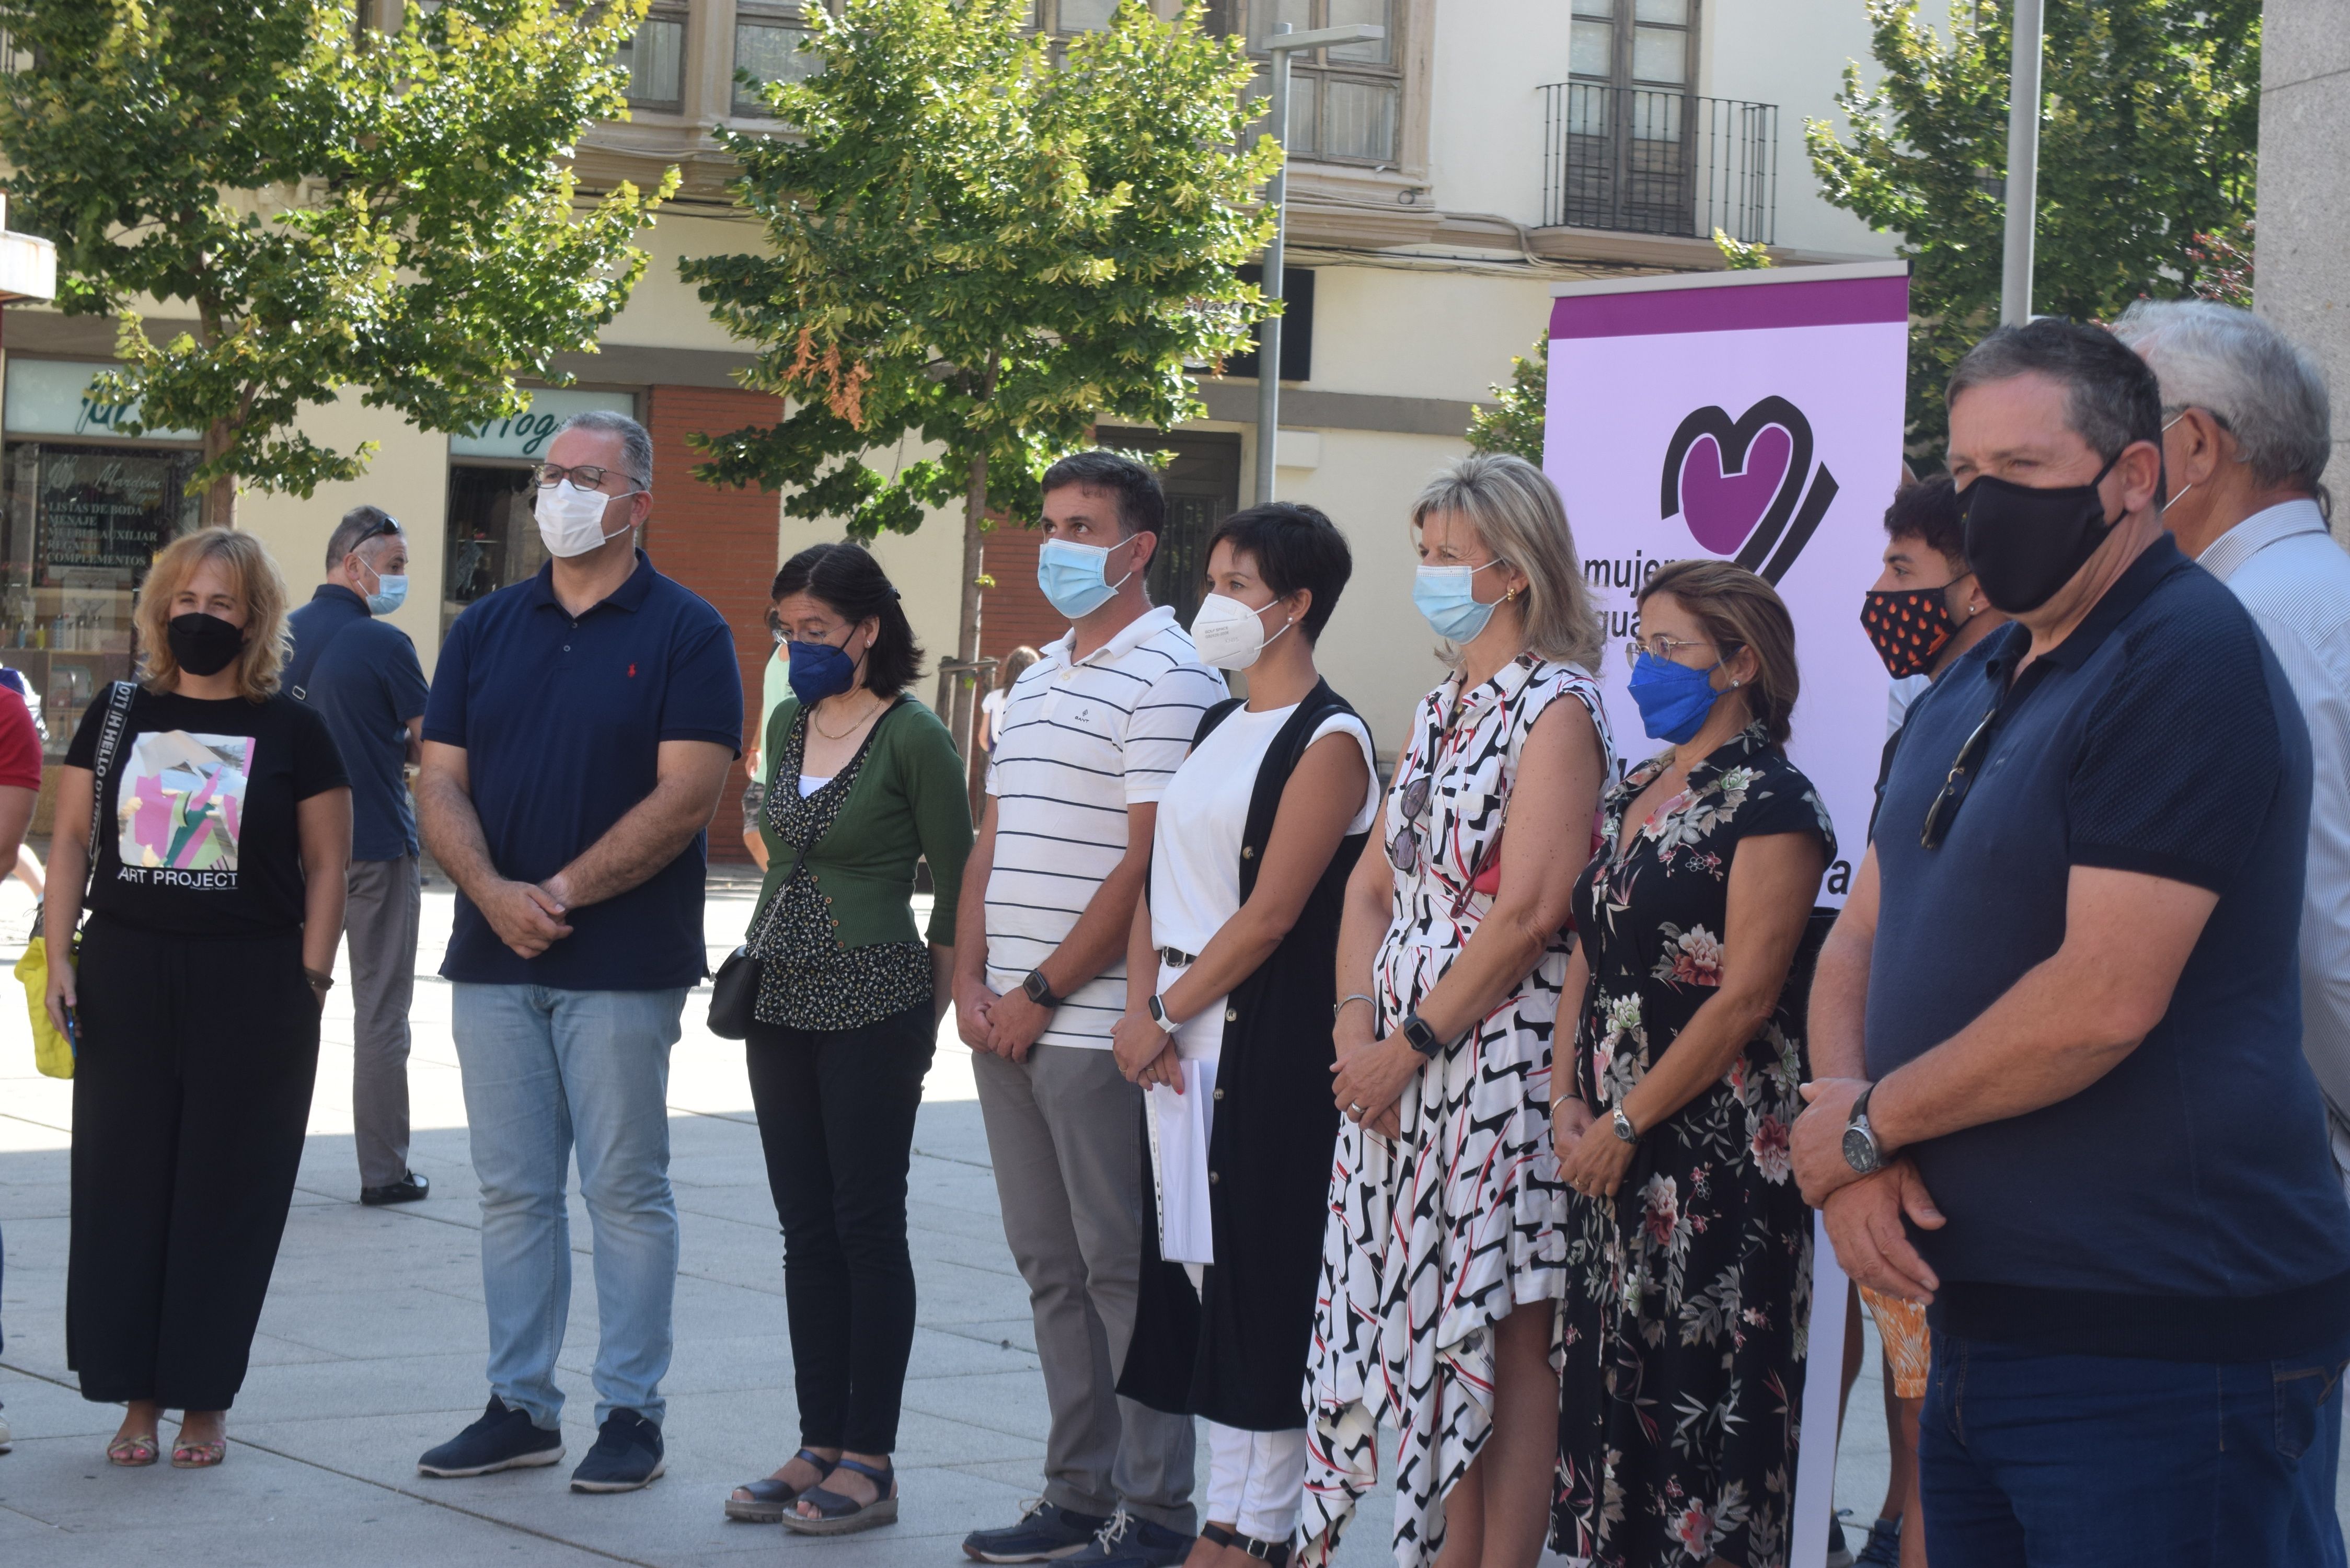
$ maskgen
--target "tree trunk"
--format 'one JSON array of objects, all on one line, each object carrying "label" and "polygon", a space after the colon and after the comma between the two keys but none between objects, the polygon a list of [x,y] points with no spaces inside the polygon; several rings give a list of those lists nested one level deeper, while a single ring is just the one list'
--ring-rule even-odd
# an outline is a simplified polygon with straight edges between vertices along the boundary
[{"label": "tree trunk", "polygon": [[984,524],[989,462],[984,449],[971,460],[967,478],[957,659],[967,668],[953,682],[950,726],[965,757],[974,820],[983,806],[985,757],[976,743],[976,722],[981,694],[980,675],[969,669],[979,657],[981,632],[981,580],[983,575]]},{"label": "tree trunk", "polygon": [[[234,474],[225,474],[205,486],[201,501],[200,521],[204,527],[235,527],[236,480]],[[233,438],[228,422],[215,420],[206,428],[203,447],[203,458],[208,462],[229,451]]]}]

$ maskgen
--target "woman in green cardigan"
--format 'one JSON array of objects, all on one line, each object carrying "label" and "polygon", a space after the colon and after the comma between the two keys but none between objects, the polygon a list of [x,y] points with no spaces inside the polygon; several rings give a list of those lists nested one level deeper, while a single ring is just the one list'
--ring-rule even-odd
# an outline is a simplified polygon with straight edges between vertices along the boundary
[{"label": "woman in green cardigan", "polygon": [[[801,1534],[841,1534],[895,1521],[898,1506],[891,1460],[916,1314],[905,1210],[910,1144],[939,1020],[949,1004],[957,891],[972,837],[963,764],[941,722],[905,692],[922,658],[889,580],[865,549],[847,543],[813,546],[790,558],[773,584],[774,615],[787,637],[792,696],[772,713],[761,748],[766,787],[758,823],[769,865],[747,943],[761,961],[761,985],[747,1047],[749,1074],[772,1189],[785,1240],[785,1289],[800,1417],[800,1450],[772,1476],[734,1490],[725,1507],[731,1518],[779,1521]],[[917,860],[928,859],[936,897],[924,945],[911,914]]]}]

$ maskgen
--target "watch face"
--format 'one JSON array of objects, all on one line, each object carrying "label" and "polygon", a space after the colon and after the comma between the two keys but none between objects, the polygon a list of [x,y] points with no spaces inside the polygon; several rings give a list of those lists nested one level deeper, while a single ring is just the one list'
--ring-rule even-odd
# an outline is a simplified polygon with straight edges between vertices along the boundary
[{"label": "watch face", "polygon": [[1032,1002],[1041,1002],[1049,991],[1049,986],[1040,972],[1032,971],[1023,982],[1023,990]]},{"label": "watch face", "polygon": [[1864,1174],[1871,1173],[1877,1169],[1880,1162],[1877,1149],[1873,1140],[1859,1128],[1848,1127],[1843,1137],[1842,1150],[1848,1166],[1855,1170]]}]

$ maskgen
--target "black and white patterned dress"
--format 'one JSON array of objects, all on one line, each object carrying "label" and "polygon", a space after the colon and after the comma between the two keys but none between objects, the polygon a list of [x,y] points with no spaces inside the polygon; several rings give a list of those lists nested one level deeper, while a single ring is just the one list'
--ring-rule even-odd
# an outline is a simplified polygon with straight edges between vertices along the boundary
[{"label": "black and white patterned dress", "polygon": [[[1306,1490],[1296,1539],[1300,1563],[1323,1568],[1357,1504],[1378,1482],[1376,1429],[1383,1420],[1397,1430],[1394,1556],[1400,1568],[1432,1563],[1442,1542],[1439,1503],[1475,1459],[1491,1427],[1494,1324],[1519,1305],[1555,1300],[1564,1293],[1565,1192],[1550,1144],[1547,1109],[1553,1031],[1571,946],[1563,936],[1464,1044],[1427,1065],[1403,1096],[1397,1140],[1343,1121],[1336,1148],[1315,1336],[1305,1390],[1309,1421]],[[1571,698],[1589,711],[1611,774],[1614,759],[1598,686],[1575,668],[1524,656],[1466,694],[1451,680],[1421,701],[1387,797],[1384,847],[1396,869],[1393,918],[1374,965],[1380,1033],[1391,1033],[1461,954],[1493,900],[1471,886],[1497,849],[1525,737],[1552,701]]]}]

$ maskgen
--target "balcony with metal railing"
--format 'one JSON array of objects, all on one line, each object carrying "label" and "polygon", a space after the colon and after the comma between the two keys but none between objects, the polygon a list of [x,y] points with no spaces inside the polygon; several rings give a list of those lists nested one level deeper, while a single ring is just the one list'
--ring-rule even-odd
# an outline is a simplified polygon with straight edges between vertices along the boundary
[{"label": "balcony with metal railing", "polygon": [[1670,90],[1563,81],[1544,87],[1543,224],[1662,235],[1707,237],[1718,227],[1742,243],[1774,243],[1778,105],[1700,97]]}]

